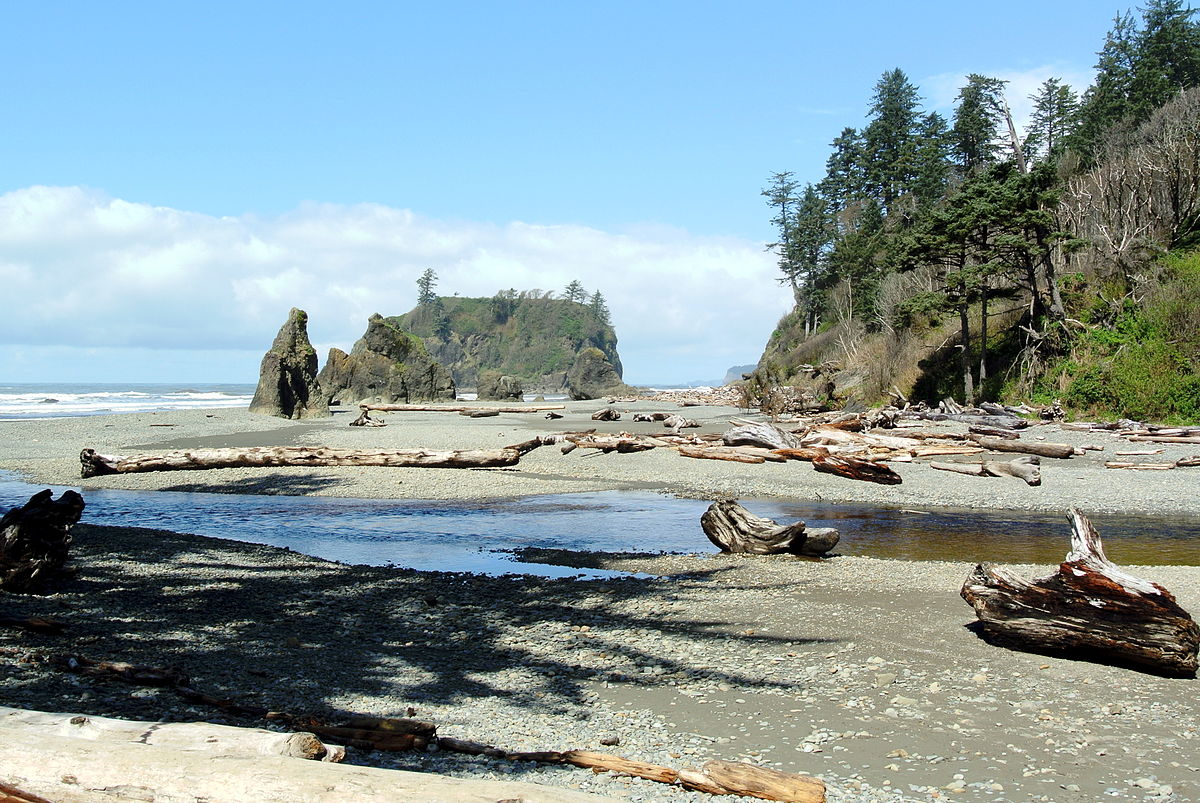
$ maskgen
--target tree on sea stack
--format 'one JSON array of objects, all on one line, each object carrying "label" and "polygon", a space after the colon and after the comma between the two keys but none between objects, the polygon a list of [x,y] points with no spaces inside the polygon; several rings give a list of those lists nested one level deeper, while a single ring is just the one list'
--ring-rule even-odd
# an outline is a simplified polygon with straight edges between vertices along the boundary
[{"label": "tree on sea stack", "polygon": [[306,312],[293,307],[261,364],[259,382],[249,408],[252,412],[293,419],[324,417],[330,416],[328,397],[324,395],[317,380],[317,355],[308,338]]}]

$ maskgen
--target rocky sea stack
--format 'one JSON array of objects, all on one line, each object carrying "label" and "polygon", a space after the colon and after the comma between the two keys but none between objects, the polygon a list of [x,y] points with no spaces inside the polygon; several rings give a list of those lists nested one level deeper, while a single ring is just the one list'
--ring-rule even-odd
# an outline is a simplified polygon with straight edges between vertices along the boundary
[{"label": "rocky sea stack", "polygon": [[307,335],[307,313],[293,307],[261,364],[259,382],[249,408],[253,412],[293,419],[325,417],[330,415],[327,395],[322,392],[317,376],[318,359]]},{"label": "rocky sea stack", "polygon": [[573,400],[593,399],[611,395],[637,395],[637,389],[625,384],[616,369],[599,348],[585,348],[578,356],[567,376],[566,383],[568,393]]},{"label": "rocky sea stack", "polygon": [[369,320],[366,332],[355,344],[349,355],[337,348],[330,349],[327,361],[318,378],[323,391],[330,397],[346,404],[373,403],[405,403],[430,400],[454,400],[455,386],[449,371],[431,358],[420,339],[395,327],[378,314],[373,314]]}]

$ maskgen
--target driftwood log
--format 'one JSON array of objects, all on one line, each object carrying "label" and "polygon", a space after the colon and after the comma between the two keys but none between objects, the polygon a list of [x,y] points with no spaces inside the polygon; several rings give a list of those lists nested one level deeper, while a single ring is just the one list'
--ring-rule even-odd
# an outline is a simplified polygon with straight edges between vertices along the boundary
[{"label": "driftwood log", "polygon": [[681,456],[698,459],[720,460],[753,464],[760,464],[766,462],[785,462],[786,458],[770,450],[747,446],[736,447],[696,445],[680,445],[677,450]]},{"label": "driftwood log", "polygon": [[591,420],[598,421],[615,421],[620,420],[621,416],[620,412],[612,408],[604,408],[591,414]]},{"label": "driftwood log", "polygon": [[1099,534],[1083,514],[1073,509],[1069,515],[1073,528],[1070,551],[1057,573],[1029,582],[1008,571],[979,563],[967,578],[961,590],[962,597],[975,608],[984,638],[1010,648],[1125,665],[1167,676],[1195,677],[1200,628],[1164,587],[1123,571],[1105,557]]},{"label": "driftwood log", "polygon": [[368,410],[363,407],[358,418],[350,422],[349,426],[356,427],[382,427],[387,426],[386,422],[381,419],[371,418]]},{"label": "driftwood log", "polygon": [[561,404],[553,405],[538,405],[489,407],[458,405],[384,404],[361,404],[359,409],[382,412],[452,412],[457,413],[466,410],[493,410],[499,413],[531,413],[565,409],[565,405]]},{"label": "driftwood log", "polygon": [[1058,459],[1066,459],[1072,457],[1076,452],[1075,447],[1068,444],[1004,439],[971,434],[968,437],[981,447],[993,451],[1023,453]]},{"label": "driftwood log", "polygon": [[724,434],[722,438],[724,444],[731,446],[746,445],[757,446],[773,450],[800,448],[802,444],[796,436],[768,423],[752,422],[744,422]]},{"label": "driftwood log", "polygon": [[0,589],[14,593],[42,593],[47,591],[55,581],[64,575],[71,539],[70,530],[79,520],[85,506],[84,497],[72,490],[64,491],[58,500],[53,499],[53,491],[46,489],[33,495],[25,505],[8,510],[0,520]]},{"label": "driftwood log", "polygon": [[566,764],[601,771],[608,771],[668,784],[677,784],[685,788],[717,795],[740,795],[775,801],[790,801],[794,803],[822,803],[826,800],[824,783],[818,779],[738,762],[711,760],[700,769],[679,769],[632,760],[613,755],[582,750],[530,752],[509,752],[487,745],[442,736],[438,741],[438,748],[449,751],[519,761]]},{"label": "driftwood log", "polygon": [[102,455],[88,447],[81,452],[81,476],[85,478],[104,474],[180,470],[199,470],[238,467],[267,467],[300,466],[313,467],[358,466],[458,468],[497,467],[516,465],[521,456],[541,444],[540,439],[492,450],[435,450],[423,449],[363,450],[322,447],[263,447],[199,449],[137,454],[128,456]]},{"label": "driftwood log", "polygon": [[834,474],[852,479],[874,482],[879,484],[892,485],[902,484],[902,477],[888,466],[884,464],[847,456],[841,456],[831,455],[813,457],[811,461],[814,469],[823,473]]},{"label": "driftwood log", "polygon": [[276,755],[311,760],[338,762],[345,757],[345,749],[336,745],[327,745],[310,732],[282,732],[197,722],[144,722],[68,713],[51,713],[0,706],[0,731],[14,735],[43,733],[93,741],[129,742],[191,750],[200,750],[246,755]]},{"label": "driftwood log", "polygon": [[1024,480],[1029,486],[1039,486],[1041,482],[1040,467],[1040,459],[1036,456],[1027,456],[1008,461],[999,461],[985,460],[979,463],[930,462],[931,468],[975,476],[986,477],[1012,476]]},{"label": "driftwood log", "polygon": [[770,519],[755,516],[734,500],[717,500],[701,516],[701,526],[707,538],[724,552],[758,554],[791,554],[820,556],[830,552],[839,540],[838,531],[828,528],[807,529],[804,521],[784,526]]}]

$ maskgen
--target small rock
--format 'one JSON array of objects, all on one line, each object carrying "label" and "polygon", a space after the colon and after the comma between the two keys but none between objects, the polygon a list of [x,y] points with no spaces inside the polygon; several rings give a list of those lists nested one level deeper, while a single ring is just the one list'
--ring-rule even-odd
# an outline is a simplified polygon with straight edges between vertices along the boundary
[{"label": "small rock", "polygon": [[607,746],[615,746],[620,744],[620,739],[618,735],[610,733],[600,738],[600,744]]}]

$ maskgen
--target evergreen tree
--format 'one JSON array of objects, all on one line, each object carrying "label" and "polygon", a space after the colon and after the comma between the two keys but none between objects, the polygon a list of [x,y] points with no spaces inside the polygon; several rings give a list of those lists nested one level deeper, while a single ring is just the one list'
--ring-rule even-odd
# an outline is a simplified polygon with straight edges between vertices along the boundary
[{"label": "evergreen tree", "polygon": [[574,280],[565,287],[565,296],[566,300],[582,304],[588,300],[588,294],[581,282],[577,280]]},{"label": "evergreen tree", "polygon": [[611,316],[605,300],[600,292],[596,291],[592,296],[590,302],[590,308],[597,321],[604,325],[611,325]]},{"label": "evergreen tree", "polygon": [[916,149],[915,167],[912,190],[920,207],[925,207],[942,199],[946,191],[950,173],[949,155],[950,149],[950,140],[946,121],[939,113],[933,112],[926,115],[921,121]]},{"label": "evergreen tree", "polygon": [[1200,25],[1192,19],[1197,10],[1184,8],[1181,0],[1150,0],[1142,12],[1143,26],[1136,40],[1136,51],[1129,88],[1129,110],[1136,122],[1147,120],[1151,113],[1185,89],[1200,85]]},{"label": "evergreen tree", "polygon": [[807,184],[796,208],[791,229],[791,238],[793,259],[791,266],[794,272],[785,276],[784,280],[790,283],[797,303],[803,311],[808,329],[814,328],[821,311],[821,303],[818,297],[818,289],[823,285],[825,262],[828,251],[834,240],[836,231],[828,209],[828,202],[814,185]]},{"label": "evergreen tree", "polygon": [[833,150],[826,162],[826,175],[820,186],[821,195],[827,200],[830,211],[835,213],[847,209],[851,203],[864,197],[866,190],[865,186],[863,141],[856,129],[847,127],[831,144]]},{"label": "evergreen tree", "polygon": [[915,171],[915,156],[918,124],[920,119],[918,91],[900,68],[884,73],[876,85],[874,97],[869,111],[870,121],[863,131],[863,147],[865,182],[869,193],[879,204],[885,214],[890,211],[896,200],[911,190]]},{"label": "evergreen tree", "polygon": [[1057,78],[1050,78],[1044,82],[1037,93],[1030,96],[1034,106],[1027,128],[1025,143],[1026,155],[1036,160],[1047,160],[1057,158],[1062,152],[1068,139],[1076,129],[1078,122],[1079,100],[1072,88]]},{"label": "evergreen tree", "polygon": [[1006,81],[971,73],[965,86],[960,89],[957,106],[954,113],[954,123],[951,133],[954,155],[964,174],[968,176],[979,172],[995,161],[998,148],[999,128],[1005,113],[1002,94]]},{"label": "evergreen tree", "polygon": [[437,275],[431,268],[427,268],[416,281],[418,292],[417,304],[421,306],[427,306],[433,304],[438,298],[435,290],[437,282]]},{"label": "evergreen tree", "polygon": [[778,267],[786,282],[790,283],[795,297],[799,301],[799,292],[797,277],[800,272],[792,239],[793,217],[798,200],[795,194],[798,186],[791,172],[780,172],[771,174],[771,183],[759,193],[765,197],[775,213],[770,222],[775,226],[778,233],[778,240],[767,245],[767,249],[775,252],[778,257]]}]

